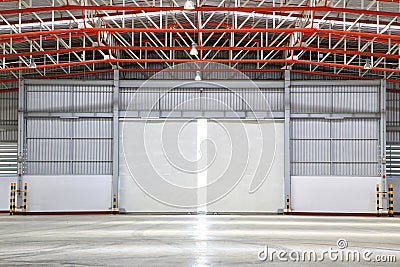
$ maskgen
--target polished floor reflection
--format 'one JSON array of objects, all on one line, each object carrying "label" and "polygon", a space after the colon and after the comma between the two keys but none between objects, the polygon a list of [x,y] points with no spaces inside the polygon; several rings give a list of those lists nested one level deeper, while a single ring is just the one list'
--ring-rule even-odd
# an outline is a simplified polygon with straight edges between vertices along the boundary
[{"label": "polished floor reflection", "polygon": [[[400,259],[400,218],[334,217],[270,216],[233,216],[211,215],[163,216],[121,215],[117,216],[9,216],[0,216],[0,266],[25,265],[48,266],[201,266],[247,266],[251,265],[270,266],[352,266],[398,266]],[[323,261],[317,262],[313,259],[306,258],[296,263],[296,256],[305,251],[314,251],[319,255],[330,248],[342,252],[351,250],[361,252],[370,251],[369,262],[362,259],[358,261],[342,259],[332,260],[327,253]],[[266,246],[269,252],[276,251],[273,260],[269,257],[266,261],[262,261]],[[387,256],[395,256],[398,263],[381,263],[379,256],[386,256],[386,261],[394,259]],[[347,243],[346,249],[338,248],[338,238]],[[282,250],[287,252],[284,257],[278,258],[277,254]],[[287,254],[294,251],[291,258]]]}]

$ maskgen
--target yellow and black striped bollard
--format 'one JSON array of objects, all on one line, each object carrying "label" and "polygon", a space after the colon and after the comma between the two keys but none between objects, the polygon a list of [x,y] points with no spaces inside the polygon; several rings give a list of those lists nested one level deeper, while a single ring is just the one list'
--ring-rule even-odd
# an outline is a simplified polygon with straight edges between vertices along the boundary
[{"label": "yellow and black striped bollard", "polygon": [[117,197],[115,194],[113,197],[113,214],[115,215],[117,212]]},{"label": "yellow and black striped bollard", "polygon": [[376,213],[379,218],[380,215],[380,201],[379,188],[379,184],[376,184]]},{"label": "yellow and black striped bollard", "polygon": [[27,209],[27,193],[28,187],[27,183],[24,183],[24,188],[23,203],[23,214],[26,215]]},{"label": "yellow and black striped bollard", "polygon": [[16,183],[13,183],[14,187],[13,185],[14,189],[13,187],[13,214],[15,214],[16,208],[16,194],[17,188]]},{"label": "yellow and black striped bollard", "polygon": [[290,200],[289,195],[286,195],[286,214],[289,214],[290,212]]},{"label": "yellow and black striped bollard", "polygon": [[11,183],[10,186],[10,203],[9,203],[10,205],[9,209],[10,215],[13,215],[13,185],[15,184]]},{"label": "yellow and black striped bollard", "polygon": [[388,211],[389,217],[393,217],[394,215],[394,201],[393,188],[393,184],[389,184],[388,187],[388,193],[389,203],[389,207]]}]

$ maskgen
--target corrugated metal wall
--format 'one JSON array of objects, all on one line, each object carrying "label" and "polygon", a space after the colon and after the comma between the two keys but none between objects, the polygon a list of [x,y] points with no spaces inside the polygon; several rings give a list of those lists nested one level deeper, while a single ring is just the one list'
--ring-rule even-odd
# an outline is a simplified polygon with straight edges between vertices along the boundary
[{"label": "corrugated metal wall", "polygon": [[327,175],[342,176],[375,176],[379,175],[379,164],[377,150],[379,146],[379,120],[373,119],[349,119],[337,120],[315,119],[294,119],[292,122],[292,136],[291,140],[292,152],[292,162],[291,171],[292,175],[319,175],[323,176]]},{"label": "corrugated metal wall", "polygon": [[49,175],[64,175],[68,174],[79,175],[85,175],[96,174],[100,175],[112,173],[112,104],[112,85],[95,85],[75,84],[71,85],[49,84],[34,84],[25,86],[25,139],[24,146],[25,156],[24,173],[32,175],[38,174]]},{"label": "corrugated metal wall", "polygon": [[400,115],[400,92],[387,92],[386,96],[387,98],[386,102],[387,114],[387,173],[388,177],[400,177]]},{"label": "corrugated metal wall", "polygon": [[387,100],[386,99],[387,120],[387,141],[388,143],[393,142],[400,142],[400,93],[398,92],[389,92],[386,94]]},{"label": "corrugated metal wall", "polygon": [[319,86],[313,85],[315,86],[292,86],[291,91],[291,113],[328,113],[332,114],[349,113],[371,113],[379,111],[379,87],[375,86],[347,86],[341,85],[337,86],[333,85],[331,86],[323,85]]},{"label": "corrugated metal wall", "polygon": [[[379,118],[357,117],[357,114],[370,114],[379,112],[379,87],[368,85],[313,85],[291,87],[291,121],[292,175],[358,175],[363,176],[380,174],[377,159],[377,152],[379,144]],[[49,81],[42,81],[45,83],[26,86],[25,100],[26,114],[25,118],[26,134],[25,148],[26,152],[26,173],[34,174],[110,174],[112,170],[112,85],[68,84],[45,84]],[[147,110],[152,109],[160,111],[183,110],[207,110],[211,111],[230,110],[243,111],[251,107],[252,111],[265,110],[268,106],[264,100],[259,97],[259,93],[250,88],[235,89],[234,93],[224,89],[207,89],[201,92],[199,88],[177,89],[166,92],[165,88],[141,88],[139,94],[136,88],[120,88],[119,106],[121,111],[130,110]],[[17,92],[1,93],[1,124],[17,124]],[[271,111],[284,112],[284,88],[263,88],[259,91],[268,100]],[[387,93],[387,125],[399,127],[399,98],[397,93]],[[5,131],[0,131],[1,140],[17,140],[16,131]],[[388,141],[400,141],[400,131],[388,131]],[[87,118],[81,116],[72,118],[67,116],[63,117],[56,113],[88,113]],[[326,119],[322,114],[329,116],[354,115],[346,118]],[[306,114],[316,115],[305,119]],[[93,118],[99,113],[105,113],[99,117]],[[351,151],[362,151],[355,154]],[[133,102],[127,107],[132,98]]]},{"label": "corrugated metal wall", "polygon": [[12,91],[4,92],[0,91],[0,142],[9,142],[16,143],[18,138],[17,134],[18,116],[18,91]]},{"label": "corrugated metal wall", "polygon": [[112,112],[112,87],[104,85],[69,85],[66,82],[66,85],[32,85],[27,87],[26,94],[26,112]]},{"label": "corrugated metal wall", "polygon": [[26,149],[25,172],[27,174],[111,174],[112,168],[112,122],[111,118],[84,118],[74,119],[31,117],[26,120]]},{"label": "corrugated metal wall", "polygon": [[284,92],[283,88],[254,89],[244,88],[231,90],[225,89],[205,89],[199,88],[177,89],[169,90],[166,88],[140,88],[140,91],[136,88],[125,88],[120,88],[120,110],[124,111],[128,110],[133,111],[144,111],[148,110],[159,111],[170,111],[174,110],[181,111],[227,111],[231,110],[236,111],[278,111],[282,112],[284,109]]},{"label": "corrugated metal wall", "polygon": [[[291,121],[291,147],[292,151],[291,168],[291,175],[296,176],[380,176],[379,164],[380,138],[380,117],[374,114],[379,113],[380,99],[380,86],[346,86],[326,85],[324,86],[291,86],[291,111],[294,117]],[[304,114],[310,117],[300,116]],[[365,117],[366,113],[370,116]]]},{"label": "corrugated metal wall", "polygon": [[0,176],[12,176],[17,174],[17,160],[18,118],[18,91],[12,91],[2,92],[0,89]]}]

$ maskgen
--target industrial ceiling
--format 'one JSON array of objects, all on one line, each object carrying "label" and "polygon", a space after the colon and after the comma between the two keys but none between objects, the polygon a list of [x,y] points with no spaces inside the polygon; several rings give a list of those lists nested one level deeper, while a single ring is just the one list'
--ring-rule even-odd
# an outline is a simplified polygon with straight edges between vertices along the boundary
[{"label": "industrial ceiling", "polygon": [[[279,0],[251,0],[196,0],[193,9],[187,9],[185,0],[155,1],[135,0],[0,0],[0,46],[1,52],[0,71],[1,89],[14,90],[20,78],[60,78],[86,76],[108,72],[117,67],[123,71],[153,74],[158,71],[186,62],[205,63],[211,62],[222,63],[247,73],[268,72],[281,72],[287,68],[306,75],[317,75],[338,78],[385,79],[391,83],[400,83],[400,0],[373,1],[367,0]],[[199,53],[190,53],[194,45]]]}]

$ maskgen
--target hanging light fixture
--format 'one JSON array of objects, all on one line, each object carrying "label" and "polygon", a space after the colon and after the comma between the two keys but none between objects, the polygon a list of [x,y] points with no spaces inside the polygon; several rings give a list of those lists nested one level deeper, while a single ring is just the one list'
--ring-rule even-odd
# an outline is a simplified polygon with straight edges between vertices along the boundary
[{"label": "hanging light fixture", "polygon": [[34,61],[34,60],[31,56],[30,61],[29,68],[36,68],[37,67],[35,62]]},{"label": "hanging light fixture", "polygon": [[200,71],[196,71],[195,81],[201,81],[202,79],[200,73]]},{"label": "hanging light fixture", "polygon": [[365,62],[364,69],[366,69],[367,70],[372,68],[371,64],[369,59],[366,59],[366,64]]},{"label": "hanging light fixture", "polygon": [[185,4],[184,5],[184,9],[187,10],[194,10],[195,8],[194,2],[191,0],[186,0]]},{"label": "hanging light fixture", "polygon": [[190,55],[195,56],[197,56],[198,55],[197,44],[193,43],[192,46],[191,50],[190,51]]}]

